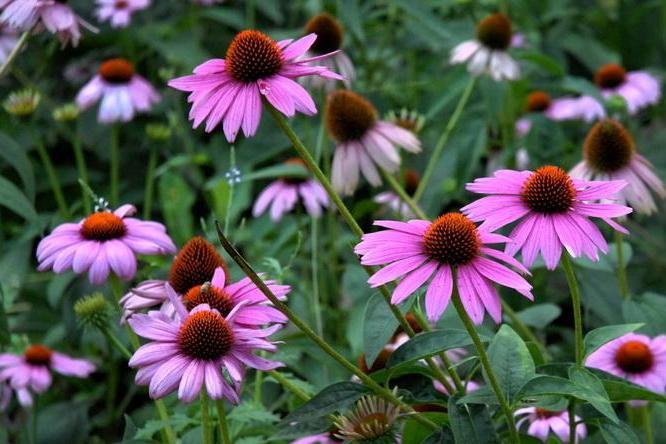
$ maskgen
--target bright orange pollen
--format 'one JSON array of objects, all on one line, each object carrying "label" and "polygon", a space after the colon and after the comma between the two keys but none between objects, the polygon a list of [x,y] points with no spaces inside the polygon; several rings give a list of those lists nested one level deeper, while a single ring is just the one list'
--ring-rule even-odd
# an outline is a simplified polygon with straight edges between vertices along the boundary
[{"label": "bright orange pollen", "polygon": [[193,287],[201,285],[211,280],[217,267],[223,268],[226,277],[229,275],[226,263],[217,252],[213,245],[200,236],[196,236],[187,242],[179,252],[173,262],[169,274],[169,282],[176,292],[180,294],[184,294]]},{"label": "bright orange pollen", "polygon": [[212,309],[216,309],[224,316],[226,316],[230,313],[234,306],[232,299],[224,290],[210,285],[209,283],[191,288],[183,297],[183,301],[188,311],[190,311],[200,304],[208,304]]},{"label": "bright orange pollen", "polygon": [[531,112],[543,112],[547,110],[550,106],[551,100],[550,96],[546,93],[542,91],[534,91],[528,95],[527,100],[526,107],[526,111]]},{"label": "bright orange pollen", "polygon": [[317,39],[309,50],[317,54],[326,54],[337,50],[341,47],[344,33],[342,28],[336,18],[327,13],[322,13],[312,18],[305,26],[305,34],[316,33]]},{"label": "bright orange pollen", "polygon": [[27,362],[34,365],[49,365],[51,361],[52,355],[53,353],[51,349],[43,345],[39,344],[34,344],[25,349],[24,356]]},{"label": "bright orange pollen", "polygon": [[511,22],[507,16],[501,13],[496,13],[486,17],[477,24],[477,37],[480,42],[490,49],[499,50],[505,50],[510,47],[512,36],[512,27]]},{"label": "bright orange pollen", "polygon": [[218,359],[226,355],[232,348],[234,339],[233,332],[224,318],[220,315],[211,311],[200,311],[189,316],[180,328],[177,341],[181,352],[192,358],[210,361]]},{"label": "bright orange pollen", "polygon": [[573,203],[576,195],[576,191],[572,181],[568,174],[560,168],[555,166],[545,166],[536,170],[523,185],[521,196],[524,203],[533,211],[546,214],[563,213],[568,211]]},{"label": "bright orange pollen", "polygon": [[465,216],[459,213],[449,213],[441,216],[432,223],[423,236],[424,251],[431,258],[443,264],[454,265],[463,265],[469,262],[478,256],[481,246],[481,241],[475,224]]},{"label": "bright orange pollen", "polygon": [[615,359],[618,366],[627,373],[642,373],[653,367],[654,357],[648,345],[638,340],[631,340],[620,346],[616,353]]},{"label": "bright orange pollen", "polygon": [[626,78],[626,69],[619,65],[610,63],[612,64],[607,64],[600,67],[595,74],[594,80],[597,85],[602,88],[614,88],[623,84]]},{"label": "bright orange pollen", "polygon": [[104,241],[121,238],[126,234],[127,230],[122,218],[110,212],[102,212],[93,213],[85,219],[81,227],[81,235],[85,238],[89,240]]},{"label": "bright orange pollen", "polygon": [[373,127],[377,119],[377,112],[373,105],[366,99],[360,95],[348,90],[337,90],[328,95],[326,103],[326,122],[329,133],[339,143],[361,139],[369,129]]},{"label": "bright orange pollen", "polygon": [[99,68],[99,74],[106,82],[114,84],[124,84],[129,82],[132,78],[135,72],[133,64],[127,60],[122,58],[116,58],[105,61]]},{"label": "bright orange pollen", "polygon": [[237,34],[229,46],[226,53],[225,64],[226,70],[235,80],[246,83],[254,82],[277,74],[280,70],[284,62],[282,52],[276,41],[261,32],[253,30],[246,30]]}]

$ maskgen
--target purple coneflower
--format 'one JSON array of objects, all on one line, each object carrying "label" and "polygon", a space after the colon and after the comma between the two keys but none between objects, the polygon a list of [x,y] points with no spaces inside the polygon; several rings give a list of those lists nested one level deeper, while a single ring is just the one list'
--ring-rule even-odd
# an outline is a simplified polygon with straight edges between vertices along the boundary
[{"label": "purple coneflower", "polygon": [[619,377],[624,378],[635,384],[642,386],[661,395],[666,392],[666,335],[662,335],[652,338],[641,334],[629,333],[605,344],[589,355],[585,362],[586,367],[596,368]]},{"label": "purple coneflower", "polygon": [[148,385],[151,399],[162,398],[178,388],[178,399],[188,403],[196,398],[204,387],[211,399],[226,399],[235,404],[239,404],[239,392],[244,376],[246,366],[260,370],[272,370],[283,364],[254,355],[255,351],[276,351],[277,347],[266,338],[282,326],[277,325],[264,329],[251,329],[240,326],[235,319],[243,305],[238,305],[225,316],[205,303],[197,306],[189,313],[179,297],[168,284],[166,290],[177,314],[172,318],[158,311],[133,315],[128,322],[136,334],[151,341],[138,349],[129,361],[130,367],[139,368],[135,380],[137,384]]},{"label": "purple coneflower", "polygon": [[639,213],[651,214],[657,210],[655,202],[650,193],[650,189],[662,199],[666,197],[666,188],[654,171],[651,163],[644,157],[637,152],[635,142],[632,136],[619,121],[608,119],[596,124],[591,128],[583,145],[583,160],[570,171],[571,176],[585,180],[624,180],[628,185],[617,193],[615,197],[620,203],[627,203]]},{"label": "purple coneflower", "polygon": [[58,274],[70,269],[79,274],[87,271],[90,282],[94,284],[103,284],[111,271],[123,280],[130,280],[135,276],[137,264],[136,255],[174,254],[176,248],[162,224],[150,221],[143,221],[131,217],[136,211],[134,206],[126,204],[113,211],[102,211],[96,212],[77,223],[64,223],[53,230],[48,236],[41,240],[37,248],[38,270],[43,271],[51,269]]},{"label": "purple coneflower", "polygon": [[635,71],[627,72],[625,68],[617,64],[612,63],[601,66],[594,75],[594,81],[601,90],[602,95],[606,98],[608,98],[618,95],[625,99],[629,113],[634,114],[642,108],[658,103],[661,97],[661,86],[659,80],[647,72],[643,71]]},{"label": "purple coneflower", "polygon": [[[284,177],[274,181],[265,188],[258,196],[253,207],[253,216],[258,217],[266,211],[270,205],[270,217],[273,222],[277,222],[281,219],[283,215],[293,210],[300,197],[307,213],[313,217],[320,217],[324,208],[328,207],[329,203],[328,195],[322,185],[314,179],[309,177]],[[286,161],[285,165],[295,165],[305,167],[304,162],[299,158],[294,158]]]},{"label": "purple coneflower", "polygon": [[187,99],[192,105],[189,117],[194,123],[194,129],[206,120],[205,132],[210,132],[222,122],[225,135],[229,142],[234,142],[241,127],[246,137],[251,137],[256,133],[262,114],[262,97],[283,114],[291,118],[297,111],[311,116],[317,112],[315,104],[308,92],[292,79],[308,76],[319,76],[327,78],[342,80],[342,77],[323,66],[315,66],[310,63],[329,57],[333,54],[304,58],[304,54],[310,49],[317,39],[316,34],[310,34],[295,41],[290,39],[277,42],[259,31],[245,30],[236,35],[227,50],[225,59],[212,59],[196,67],[193,74],[168,81],[170,87],[191,93]]},{"label": "purple coneflower", "polygon": [[491,195],[480,199],[462,208],[462,212],[475,221],[484,221],[481,226],[491,231],[520,220],[510,235],[512,241],[506,245],[506,252],[512,256],[522,249],[523,263],[530,268],[540,251],[548,269],[554,269],[559,262],[563,246],[574,257],[584,255],[594,261],[598,260],[598,249],[607,254],[608,246],[598,227],[590,221],[589,217],[599,217],[616,230],[626,232],[624,228],[610,219],[631,213],[632,209],[622,205],[607,203],[594,203],[599,200],[612,200],[614,195],[627,184],[623,181],[588,181],[573,179],[561,168],[554,166],[545,166],[533,171],[499,170],[492,177],[477,179],[465,187],[471,192]]},{"label": "purple coneflower", "polygon": [[96,0],[97,6],[98,8],[96,13],[99,20],[102,22],[109,20],[111,27],[118,28],[127,27],[130,22],[132,14],[137,11],[148,8],[150,6],[151,0]]},{"label": "purple coneflower", "polygon": [[327,432],[319,434],[303,437],[291,442],[291,444],[339,444],[343,442],[343,441],[334,437],[332,433]]},{"label": "purple coneflower", "polygon": [[39,30],[44,28],[57,35],[64,46],[71,41],[73,46],[77,46],[81,36],[80,26],[96,33],[96,28],[79,17],[68,4],[66,0],[0,0],[0,8],[3,12],[0,16],[0,23],[22,31],[27,31],[31,29]]},{"label": "purple coneflower", "polygon": [[485,246],[489,244],[511,242],[507,237],[491,233],[482,227],[478,227],[464,215],[457,213],[448,213],[431,222],[426,220],[412,220],[408,222],[386,221],[376,221],[374,224],[388,229],[364,235],[361,242],[355,247],[355,252],[362,256],[361,263],[368,266],[387,265],[369,278],[368,283],[374,288],[403,277],[393,292],[391,302],[397,304],[403,301],[430,280],[425,295],[425,308],[429,320],[436,321],[448,305],[453,289],[455,268],[456,286],[466,311],[476,324],[481,324],[486,310],[497,323],[501,322],[501,301],[494,283],[514,289],[529,299],[533,299],[531,292],[532,286],[521,276],[497,261],[501,261],[526,274],[530,273],[517,260],[505,253]]},{"label": "purple coneflower", "polygon": [[133,64],[123,58],[113,58],[101,64],[98,74],[91,79],[80,91],[75,99],[77,104],[83,111],[102,99],[98,115],[98,121],[102,123],[127,122],[132,120],[136,112],[148,112],[160,99],[159,94],[146,79],[136,73]]},{"label": "purple coneflower", "polygon": [[67,376],[82,378],[86,377],[95,370],[95,366],[89,361],[82,359],[76,359],[55,351],[41,344],[33,344],[26,349],[23,355],[16,355],[8,353],[0,354],[0,384],[6,381],[16,393],[19,403],[24,406],[32,406],[32,393],[42,394],[51,386],[52,380],[51,371]]},{"label": "purple coneflower", "polygon": [[[305,34],[315,34],[317,39],[308,52],[308,56],[313,57],[329,54],[334,54],[329,57],[321,60],[321,65],[327,68],[331,71],[339,73],[343,78],[344,85],[348,88],[355,79],[356,75],[354,67],[352,62],[348,55],[341,49],[345,32],[337,19],[328,13],[322,13],[313,17],[305,26]],[[330,92],[336,88],[336,79],[314,76],[304,78],[306,84],[314,88],[324,88],[325,91]]]},{"label": "purple coneflower", "polygon": [[512,42],[512,23],[506,15],[499,13],[495,13],[481,20],[478,25],[476,39],[462,42],[453,49],[450,60],[452,64],[466,63],[468,71],[474,75],[488,74],[496,81],[517,79],[520,75],[520,69],[516,61],[509,55],[508,50]]},{"label": "purple coneflower", "polygon": [[[535,437],[544,442],[548,441],[548,437],[551,431],[564,443],[569,443],[569,416],[567,411],[552,411],[537,407],[528,407],[515,410],[515,417],[524,416],[516,423],[519,429],[523,423],[529,423],[527,434]],[[587,429],[581,418],[576,415],[574,420],[578,423],[576,426],[576,440],[583,440],[587,435]]]},{"label": "purple coneflower", "polygon": [[332,183],[337,191],[350,196],[357,188],[360,172],[372,186],[379,186],[382,182],[377,166],[389,173],[395,173],[400,165],[400,157],[397,147],[399,146],[413,153],[420,152],[421,148],[418,138],[411,132],[392,123],[378,119],[377,112],[373,105],[362,96],[347,90],[337,90],[328,95],[326,108],[326,123],[329,134],[335,140],[336,144],[332,167]]}]

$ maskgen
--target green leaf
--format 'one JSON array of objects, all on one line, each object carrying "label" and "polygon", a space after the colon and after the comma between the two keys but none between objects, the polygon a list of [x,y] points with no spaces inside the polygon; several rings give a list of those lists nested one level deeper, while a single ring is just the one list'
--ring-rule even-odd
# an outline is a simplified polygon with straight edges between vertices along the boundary
[{"label": "green leaf", "polygon": [[571,367],[569,370],[569,378],[578,386],[582,388],[586,391],[585,400],[591,404],[595,408],[613,422],[617,423],[619,420],[611,404],[607,393],[601,381],[593,374],[588,370],[584,368]]},{"label": "green leaf", "polygon": [[555,376],[539,375],[526,383],[517,395],[515,399],[521,399],[532,398],[545,395],[554,395],[580,397],[580,391],[577,386],[567,379]]},{"label": "green leaf", "polygon": [[287,422],[307,420],[323,416],[338,411],[344,410],[351,405],[357,400],[370,391],[363,385],[351,382],[341,382],[329,386],[324,389],[307,402],[285,417],[282,422]]},{"label": "green leaf", "polygon": [[606,443],[611,444],[641,444],[641,441],[629,425],[623,422],[614,423],[607,420],[599,420],[598,425],[599,429]]},{"label": "green leaf", "polygon": [[655,293],[647,293],[624,301],[622,309],[624,322],[642,322],[645,324],[639,331],[651,336],[656,336],[660,334],[666,333],[666,326],[663,321],[666,317],[666,297]]},{"label": "green leaf", "polygon": [[620,378],[614,375],[595,369],[590,369],[601,381],[612,403],[613,402],[624,402],[634,400],[641,400],[661,402],[666,402],[666,396],[651,391],[643,387],[630,382],[624,378]]},{"label": "green leaf", "polygon": [[420,444],[454,444],[454,437],[452,432],[450,428],[444,427],[432,433],[425,438]]},{"label": "green leaf", "polygon": [[[491,366],[494,371],[500,385],[510,404],[514,402],[516,395],[524,384],[535,376],[535,365],[527,347],[518,334],[508,325],[504,324],[496,334],[488,347],[488,355]],[[484,375],[487,382],[488,380],[484,370]]]},{"label": "green leaf", "polygon": [[375,293],[370,298],[367,303],[364,315],[363,330],[363,348],[367,365],[371,367],[377,357],[387,343],[393,335],[398,327],[398,323],[381,294]]},{"label": "green leaf", "polygon": [[603,345],[614,339],[623,336],[624,334],[632,332],[642,327],[643,324],[636,323],[632,324],[625,324],[605,326],[593,330],[586,334],[584,341],[585,358],[593,352]]},{"label": "green leaf", "polygon": [[548,303],[531,306],[517,313],[518,318],[525,324],[532,327],[540,329],[544,328],[560,316],[561,312],[561,308],[553,303]]},{"label": "green leaf", "polygon": [[601,95],[597,87],[593,83],[586,79],[578,77],[567,76],[562,80],[561,86],[563,89],[583,95],[587,95],[593,97],[599,101],[600,103],[604,103],[604,100]]},{"label": "green leaf", "polygon": [[[413,419],[406,419],[403,431],[401,444],[421,444],[433,434],[432,429],[424,426],[424,425]],[[448,414],[437,412],[426,412],[421,414],[437,424],[445,424],[448,420]],[[444,439],[440,441],[434,441],[432,442],[447,443],[453,444],[453,437],[450,430],[447,427],[436,431],[436,435]],[[446,439],[446,434],[447,430],[450,438],[449,442]]]},{"label": "green leaf", "polygon": [[564,76],[566,72],[562,65],[556,60],[539,52],[526,51],[518,53],[517,58],[523,60],[527,61],[539,66],[549,73],[555,76],[559,77]]},{"label": "green leaf", "polygon": [[331,420],[327,417],[319,417],[304,421],[300,421],[295,423],[290,421],[284,421],[280,423],[276,432],[271,434],[270,440],[292,440],[306,436],[316,435],[330,429],[331,425]]},{"label": "green leaf", "polygon": [[193,418],[191,418],[184,414],[180,413],[171,413],[168,420],[148,420],[137,432],[134,439],[150,439],[158,432],[164,428],[167,424],[171,426],[175,433],[183,432],[187,427],[200,423]]},{"label": "green leaf", "polygon": [[24,186],[25,193],[30,202],[34,202],[35,192],[35,179],[33,167],[24,149],[15,141],[5,134],[0,132],[0,156],[6,160],[17,172]]},{"label": "green leaf", "polygon": [[195,199],[194,193],[180,176],[171,172],[166,172],[159,178],[159,193],[161,206],[169,233],[176,243],[182,245],[192,236],[193,230],[193,224],[192,209]]},{"label": "green leaf", "polygon": [[25,221],[32,222],[37,218],[37,214],[33,206],[23,192],[17,188],[14,184],[0,175],[0,205],[4,206],[27,220]]},{"label": "green leaf", "polygon": [[608,63],[618,63],[620,60],[618,54],[599,43],[598,41],[588,36],[583,36],[576,34],[568,33],[560,43],[564,49],[570,53],[591,71],[594,72],[601,66]]},{"label": "green leaf", "polygon": [[[394,351],[387,363],[387,368],[410,363],[426,357],[428,357],[447,350],[455,348],[465,347],[473,344],[469,335],[464,329],[441,329],[422,333],[415,336]],[[486,335],[481,338],[485,342],[490,341]]]},{"label": "green leaf", "polygon": [[500,443],[492,423],[487,407],[482,405],[459,405],[457,397],[454,396],[449,399],[448,407],[450,424],[456,443],[475,444],[481,444]]},{"label": "green leaf", "polygon": [[249,181],[263,179],[273,179],[283,177],[296,177],[301,178],[308,177],[308,172],[304,167],[297,164],[281,164],[279,165],[272,166],[255,171],[243,176],[243,181]]},{"label": "green leaf", "polygon": [[269,424],[276,423],[281,419],[277,415],[267,410],[261,403],[253,401],[246,401],[239,405],[234,407],[228,415],[228,418],[232,421],[238,423],[254,423]]},{"label": "green leaf", "polygon": [[476,404],[495,405],[499,404],[496,396],[492,389],[488,386],[485,385],[474,391],[467,394],[459,399],[458,403],[463,404]]},{"label": "green leaf", "polygon": [[90,427],[88,420],[88,407],[84,404],[80,402],[61,402],[44,407],[39,413],[37,420],[36,443],[41,444],[61,443],[76,444],[82,444],[88,442],[88,434]]},{"label": "green leaf", "polygon": [[9,344],[11,339],[9,329],[8,321],[5,310],[5,297],[2,285],[0,285],[0,350]]},{"label": "green leaf", "polygon": [[[576,264],[589,269],[604,271],[611,273],[615,273],[617,269],[618,258],[617,255],[617,248],[615,243],[611,243],[609,246],[609,254],[600,256],[599,261],[593,261],[586,257],[575,258],[574,260]],[[633,256],[633,247],[627,242],[623,242],[623,261],[625,266],[628,264]]]}]

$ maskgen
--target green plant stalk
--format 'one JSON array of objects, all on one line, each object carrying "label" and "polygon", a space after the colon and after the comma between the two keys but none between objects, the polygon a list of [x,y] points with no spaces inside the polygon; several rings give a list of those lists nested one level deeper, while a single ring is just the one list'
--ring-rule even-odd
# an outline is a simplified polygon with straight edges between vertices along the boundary
[{"label": "green plant stalk", "polygon": [[27,42],[31,33],[31,29],[24,32],[21,36],[19,40],[9,55],[0,69],[0,77],[4,76],[9,69],[20,52]]},{"label": "green plant stalk", "polygon": [[321,336],[323,336],[323,321],[321,313],[321,308],[319,288],[319,279],[318,270],[319,266],[318,249],[319,226],[317,217],[311,216],[310,221],[311,253],[311,268],[312,290],[312,307],[314,316],[316,332]]},{"label": "green plant stalk", "polygon": [[[364,235],[363,231],[326,176],[318,166],[315,160],[280,112],[267,102],[264,102],[267,108],[282,130],[292,143],[293,146],[310,171],[312,171],[318,180],[325,189],[329,197],[333,202],[354,234],[360,238]],[[381,285],[379,289],[388,307],[402,328],[410,337],[414,337],[414,331],[401,312],[398,307],[391,303],[391,296],[389,291],[385,285]],[[427,358],[426,361],[431,369],[437,366],[431,358]],[[367,274],[371,276],[374,272],[372,267],[363,266]],[[441,381],[445,386],[447,382],[444,377]]]},{"label": "green plant stalk", "polygon": [[411,407],[400,400],[389,390],[380,385],[339,353],[304,322],[285,304],[276,297],[248,263],[225,237],[217,220],[215,223],[219,241],[227,253],[275,307],[279,310],[300,330],[311,340],[343,367],[358,377],[364,384],[378,395],[399,407],[407,413],[413,414],[416,421],[434,430],[438,427],[427,418],[416,413]]},{"label": "green plant stalk", "polygon": [[[481,363],[484,369],[489,383],[496,396],[506,420],[512,443],[519,443],[520,441],[515,422],[513,413],[503,393],[496,376],[493,370],[484,346],[477,332],[471,319],[467,313],[463,305],[455,285],[454,286],[452,296],[452,300],[456,310],[466,329],[471,337],[477,351]],[[453,276],[455,279],[455,270]]]},{"label": "green plant stalk", "polygon": [[262,371],[258,370],[257,369],[255,373],[254,388],[254,400],[259,403],[261,402],[262,396],[263,373]]},{"label": "green plant stalk", "polygon": [[[75,132],[72,136],[71,142],[75,157],[79,178],[84,182],[88,184],[89,182],[87,168],[85,158],[80,139]],[[90,214],[92,211],[91,200],[89,195],[82,187],[82,201],[85,214]]]},{"label": "green plant stalk", "polygon": [[[233,199],[234,185],[231,179],[228,183],[229,187],[229,194],[224,216],[224,227],[225,233],[229,233],[229,227],[231,216],[231,211]],[[234,169],[236,165],[235,154],[235,147],[233,144],[230,149],[230,170]]]},{"label": "green plant stalk", "polygon": [[219,399],[215,401],[218,415],[218,419],[220,431],[221,439],[224,444],[232,444],[232,439],[231,441],[230,435],[229,428],[227,423],[225,410],[223,400]]},{"label": "green plant stalk", "polygon": [[113,207],[117,207],[119,203],[119,126],[115,124],[111,127],[110,156],[110,202]]},{"label": "green plant stalk", "polygon": [[577,368],[583,366],[584,349],[583,332],[583,324],[581,306],[581,296],[580,291],[571,260],[568,252],[564,251],[562,255],[562,263],[566,276],[570,291],[572,303],[574,319],[575,351],[575,360]]},{"label": "green plant stalk", "polygon": [[49,155],[42,141],[39,136],[35,136],[35,143],[41,160],[46,171],[47,175],[53,195],[59,209],[60,215],[65,219],[70,219],[70,215],[60,184],[57,174]]},{"label": "green plant stalk", "polygon": [[576,428],[575,411],[576,399],[572,397],[569,402],[567,410],[568,411],[569,427],[569,443],[577,443],[576,436]]},{"label": "green plant stalk", "polygon": [[310,396],[309,396],[299,388],[286,379],[283,375],[278,372],[274,370],[266,372],[282,386],[291,392],[297,397],[304,402],[310,401]]},{"label": "green plant stalk", "polygon": [[403,202],[407,204],[411,210],[418,218],[427,220],[428,218],[424,211],[419,207],[415,200],[411,198],[397,180],[397,179],[390,174],[384,170],[381,170],[382,174],[386,181],[389,185],[400,198]]},{"label": "green plant stalk", "polygon": [[[160,399],[155,399],[154,401],[159,417],[165,425],[161,430],[163,440],[169,444],[176,444],[176,435],[169,423],[169,415],[165,403]],[[113,338],[110,342],[129,360],[132,356],[130,351],[126,348],[120,342],[111,332],[107,327],[105,332],[103,328],[101,332]],[[109,279],[113,294],[118,302],[122,296],[122,284],[116,275],[112,274]],[[132,347],[135,351],[140,347],[140,343],[138,337],[132,330],[128,323],[126,326]]]},{"label": "green plant stalk", "polygon": [[518,334],[526,341],[534,342],[540,350],[542,355],[546,361],[550,361],[552,357],[543,343],[541,343],[529,327],[522,322],[516,313],[512,308],[505,300],[501,300],[502,307]]},{"label": "green plant stalk", "polygon": [[616,247],[617,257],[617,273],[619,284],[619,288],[623,299],[627,300],[631,298],[631,292],[628,283],[626,268],[624,257],[623,236],[621,232],[615,230],[614,235]]},{"label": "green plant stalk", "polygon": [[476,77],[471,77],[456,106],[446,126],[444,131],[438,140],[432,153],[418,187],[413,196],[413,201],[418,202],[422,196],[429,182],[444,148],[451,135],[453,130],[457,125],[460,119],[462,112],[470,97],[476,82]]},{"label": "green plant stalk", "polygon": [[154,143],[151,143],[145,183],[144,199],[143,218],[149,220],[151,215],[154,192],[155,171],[157,163],[157,149]]},{"label": "green plant stalk", "polygon": [[205,444],[214,444],[214,442],[209,411],[209,405],[207,392],[205,387],[202,387],[200,394],[201,417],[202,427],[202,442]]},{"label": "green plant stalk", "polygon": [[642,426],[644,430],[646,439],[646,444],[654,444],[654,435],[652,427],[652,422],[650,413],[649,404],[639,407],[639,411],[641,418]]}]

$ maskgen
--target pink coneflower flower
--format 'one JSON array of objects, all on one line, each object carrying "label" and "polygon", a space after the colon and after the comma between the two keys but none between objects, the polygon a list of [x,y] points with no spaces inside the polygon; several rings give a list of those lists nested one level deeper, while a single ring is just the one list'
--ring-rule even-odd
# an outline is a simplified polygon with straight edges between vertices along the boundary
[{"label": "pink coneflower flower", "polygon": [[492,232],[522,218],[509,237],[514,241],[507,244],[505,252],[513,256],[521,249],[523,262],[528,268],[533,264],[539,251],[548,269],[553,270],[559,262],[563,246],[574,257],[584,255],[594,261],[598,261],[598,249],[607,254],[608,246],[599,229],[590,221],[589,217],[599,217],[616,230],[627,233],[625,229],[610,219],[631,213],[632,209],[623,205],[593,202],[599,200],[609,200],[627,184],[623,181],[588,181],[573,179],[561,167],[545,166],[533,171],[502,170],[495,172],[494,177],[477,179],[465,187],[471,192],[490,195],[463,207],[462,212],[475,221],[485,221],[481,226]]},{"label": "pink coneflower flower", "polygon": [[138,349],[129,361],[130,367],[139,368],[135,380],[137,384],[148,385],[151,398],[162,398],[178,388],[178,399],[188,403],[196,398],[204,387],[212,399],[226,399],[235,404],[239,403],[239,392],[246,366],[260,370],[271,370],[283,365],[254,355],[254,351],[276,351],[277,347],[266,338],[279,329],[279,325],[264,329],[249,329],[238,325],[236,318],[242,306],[238,305],[225,316],[205,303],[197,306],[189,313],[171,286],[167,285],[170,301],[175,306],[176,316],[171,318],[160,312],[153,311],[148,314],[136,314],[127,321],[136,334],[152,341]]},{"label": "pink coneflower flower", "polygon": [[[517,409],[514,413],[516,417],[523,416],[516,424],[519,429],[525,423],[529,423],[527,434],[539,439],[544,442],[548,441],[548,436],[551,431],[564,443],[569,443],[569,416],[567,411],[552,411],[537,407],[528,407]],[[576,428],[576,440],[583,440],[587,435],[587,429],[581,418],[575,414]]]},{"label": "pink coneflower flower", "polygon": [[[285,177],[274,181],[263,190],[259,195],[253,207],[253,216],[258,217],[266,211],[270,205],[270,217],[272,221],[277,222],[281,219],[283,215],[293,210],[300,197],[307,213],[313,217],[320,217],[324,208],[328,207],[329,203],[328,196],[322,185],[313,178],[305,177]],[[298,158],[286,160],[285,164],[290,165],[298,165],[305,166],[302,160]]]},{"label": "pink coneflower flower", "polygon": [[[341,49],[345,32],[337,19],[328,13],[322,13],[313,17],[305,26],[305,34],[314,34],[318,37],[308,52],[308,57],[314,57],[332,54],[331,56],[321,60],[321,65],[331,71],[339,73],[343,78],[344,85],[348,88],[355,79],[356,75],[354,66],[348,55]],[[306,84],[314,88],[322,88],[329,92],[336,88],[336,80],[323,77],[313,76],[304,78]]]},{"label": "pink coneflower flower", "polygon": [[0,384],[5,381],[9,383],[10,387],[15,391],[20,404],[27,407],[32,405],[32,392],[39,394],[44,392],[50,387],[52,380],[51,371],[67,376],[82,378],[86,377],[95,370],[95,366],[89,361],[82,359],[76,359],[55,351],[43,345],[33,344],[26,349],[23,355],[16,355],[8,353],[0,354]]},{"label": "pink coneflower flower", "polygon": [[615,120],[608,119],[598,123],[592,127],[587,136],[583,148],[583,160],[570,171],[571,176],[585,180],[595,179],[604,180],[624,180],[628,185],[614,196],[621,203],[627,203],[639,213],[651,214],[657,210],[655,202],[650,193],[649,188],[662,199],[666,197],[666,188],[654,171],[650,162],[637,152],[634,139],[621,123]]},{"label": "pink coneflower flower", "polygon": [[601,90],[602,95],[606,98],[618,95],[625,99],[629,113],[634,114],[639,110],[644,107],[658,103],[661,97],[661,86],[659,80],[650,74],[644,71],[637,71],[627,72],[625,68],[616,64],[607,64],[600,67],[594,75],[594,81]]},{"label": "pink coneflower flower", "polygon": [[[407,204],[393,191],[386,191],[376,195],[373,200],[377,203],[386,207],[396,213],[407,218],[414,218],[415,216]],[[408,195],[412,196],[416,191],[420,182],[419,174],[413,170],[406,170],[404,176],[404,188]]]},{"label": "pink coneflower flower", "polygon": [[585,362],[586,367],[596,368],[619,377],[624,378],[635,384],[645,387],[650,390],[663,395],[666,391],[666,335],[662,335],[652,338],[641,334],[629,333],[603,345],[598,349],[589,355]]},{"label": "pink coneflower flower", "polygon": [[466,63],[468,71],[474,75],[488,74],[496,81],[517,79],[520,75],[520,69],[516,61],[509,55],[508,50],[512,42],[512,23],[506,15],[499,13],[495,13],[481,20],[478,25],[476,39],[462,42],[453,49],[450,60],[452,64]]},{"label": "pink coneflower flower", "polygon": [[327,433],[318,434],[304,437],[291,442],[291,444],[338,444],[343,442],[343,441],[334,437],[331,433],[327,432]]},{"label": "pink coneflower flower", "polygon": [[0,412],[5,412],[8,407],[11,400],[12,392],[11,388],[8,384],[4,382],[0,382]]},{"label": "pink coneflower flower", "polygon": [[113,28],[118,28],[126,27],[130,24],[131,15],[135,12],[149,7],[151,2],[150,0],[96,0],[98,8],[96,13],[99,21],[103,22],[108,20]]},{"label": "pink coneflower flower", "polygon": [[131,289],[120,301],[124,312],[123,319],[127,318],[138,310],[159,305],[168,300],[168,295],[166,291],[166,283],[170,284],[177,294],[183,295],[191,289],[202,285],[212,280],[217,269],[222,268],[225,277],[229,275],[228,266],[212,244],[202,237],[196,236],[187,242],[177,254],[170,268],[168,280],[153,279],[142,282],[136,287]]},{"label": "pink coneflower flower", "polygon": [[403,277],[393,292],[391,302],[397,305],[415,292],[432,277],[425,294],[425,308],[429,320],[436,321],[448,305],[453,289],[455,268],[456,285],[465,309],[476,324],[481,324],[486,310],[497,323],[501,322],[501,303],[499,295],[493,283],[512,288],[532,301],[531,285],[518,274],[499,262],[504,262],[524,273],[530,274],[517,260],[503,252],[487,247],[486,244],[510,242],[506,237],[491,233],[482,227],[478,227],[464,215],[457,213],[448,213],[431,222],[424,220],[412,220],[408,222],[376,221],[374,224],[388,229],[364,235],[361,242],[355,247],[355,252],[362,256],[361,263],[368,266],[387,265],[369,278],[368,282],[373,288]]},{"label": "pink coneflower flower", "polygon": [[132,120],[136,112],[147,112],[160,100],[160,96],[145,78],[135,73],[134,66],[127,60],[120,58],[108,60],[101,64],[98,74],[81,89],[76,98],[77,104],[83,111],[102,99],[98,115],[98,121],[102,123],[125,122]]},{"label": "pink coneflower flower", "polygon": [[71,268],[77,274],[88,272],[89,281],[94,284],[103,284],[111,271],[123,280],[131,280],[137,271],[136,255],[174,254],[176,248],[163,225],[157,222],[145,221],[130,217],[137,211],[134,206],[126,204],[113,211],[100,211],[94,213],[77,223],[65,223],[59,226],[40,242],[37,248],[38,270],[43,271],[51,269],[56,273],[61,273]]},{"label": "pink coneflower flower", "polygon": [[64,46],[71,41],[73,46],[77,46],[81,36],[80,25],[93,32],[97,32],[96,28],[79,17],[67,3],[67,0],[0,0],[0,6],[3,10],[0,16],[0,23],[22,31],[27,31],[31,29],[39,30],[44,28],[57,35]]},{"label": "pink coneflower flower", "polygon": [[7,59],[9,55],[13,50],[18,42],[18,38],[16,30],[9,27],[5,26],[0,23],[0,64],[4,64]]},{"label": "pink coneflower flower", "polygon": [[329,54],[308,58],[301,57],[311,48],[317,38],[313,33],[294,41],[290,39],[277,42],[259,31],[245,30],[236,35],[227,50],[226,59],[212,59],[196,67],[193,74],[169,81],[169,86],[182,91],[191,92],[187,100],[193,104],[189,116],[196,128],[206,119],[206,132],[210,132],[222,122],[225,135],[229,142],[234,142],[241,127],[246,137],[255,135],[261,118],[263,97],[273,106],[288,117],[294,116],[297,111],[307,115],[313,115],[317,112],[315,104],[308,92],[292,79],[308,76],[319,76],[327,78],[342,80],[342,77],[323,66],[315,66],[310,64],[334,54]]},{"label": "pink coneflower flower", "polygon": [[[542,91],[534,91],[527,96],[525,111],[528,113],[539,113],[551,120],[557,121],[570,120],[581,120],[587,122],[591,122],[605,117],[605,111],[603,107],[597,100],[590,96],[572,97],[564,97],[553,99],[546,93]],[[516,130],[519,136],[524,136],[530,131],[532,121],[527,117],[523,117],[516,122]]]},{"label": "pink coneflower flower", "polygon": [[367,100],[354,92],[346,90],[337,90],[328,95],[326,107],[326,123],[329,134],[335,140],[337,145],[334,153],[332,169],[332,183],[337,191],[350,196],[357,187],[360,172],[372,186],[379,186],[382,182],[377,166],[389,173],[395,173],[401,165],[397,145],[413,153],[420,152],[421,148],[419,140],[413,133],[390,122],[378,120],[376,108]]}]

